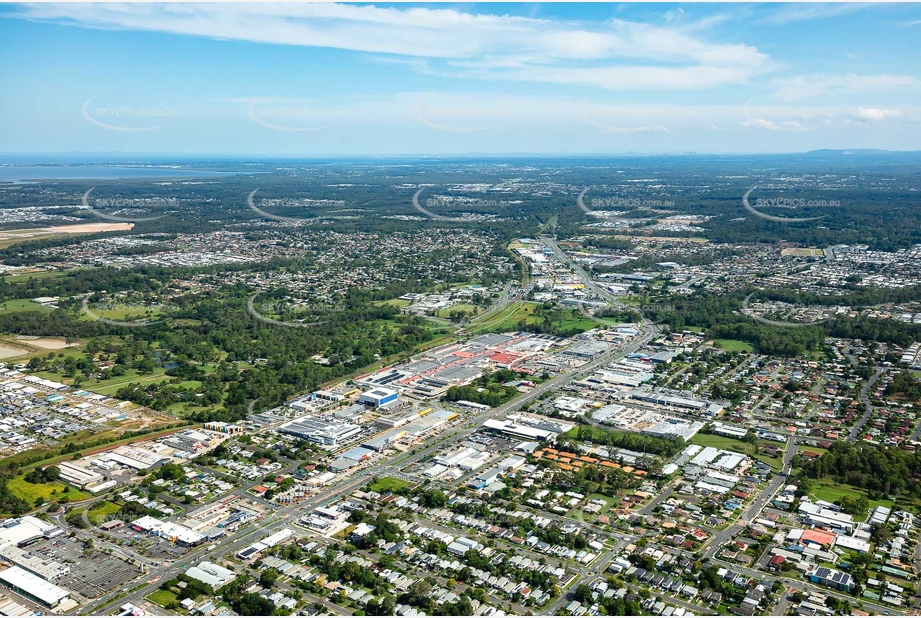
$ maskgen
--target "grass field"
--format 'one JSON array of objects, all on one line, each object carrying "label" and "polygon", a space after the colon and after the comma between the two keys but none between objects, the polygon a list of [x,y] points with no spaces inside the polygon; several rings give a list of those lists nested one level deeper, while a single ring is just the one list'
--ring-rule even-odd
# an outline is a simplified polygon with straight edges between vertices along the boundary
[{"label": "grass field", "polygon": [[699,445],[705,447],[711,447],[746,454],[778,470],[782,468],[783,463],[780,457],[771,457],[758,453],[753,445],[737,439],[715,435],[698,433],[691,439],[690,443]]},{"label": "grass field", "polygon": [[[836,483],[830,479],[825,479],[815,482],[812,494],[815,498],[831,502],[835,502],[844,496],[848,496],[854,499],[862,495],[867,495],[860,489],[849,485]],[[893,507],[894,501],[890,500],[869,500],[871,510],[877,506],[883,506],[889,508]],[[868,513],[859,513],[854,516],[854,521],[864,521]]]},{"label": "grass field", "polygon": [[[194,428],[202,426],[193,422],[169,429],[160,429],[141,436],[123,437],[125,431],[136,429],[138,424],[134,423],[132,427],[123,425],[117,429],[110,430],[99,434],[95,434],[95,438],[102,442],[98,445],[82,451],[85,455],[113,448],[122,444],[152,440],[175,432],[183,428]],[[69,453],[57,455],[34,463],[23,463],[36,455],[49,451],[47,447],[32,449],[0,459],[0,464],[9,466],[18,465],[23,473],[35,467],[45,467],[66,460],[73,460],[73,454]],[[74,442],[74,439],[66,439],[64,443]],[[166,422],[166,417],[160,417],[160,422]]]},{"label": "grass field", "polygon": [[23,311],[43,313],[50,313],[52,309],[41,305],[29,299],[13,299],[4,301],[0,305],[0,313],[24,312]]},{"label": "grass field", "polygon": [[95,525],[101,525],[105,520],[106,516],[115,515],[120,509],[119,505],[106,501],[105,501],[96,505],[89,511],[88,516],[91,522]]},{"label": "grass field", "polygon": [[[542,303],[524,302],[516,302],[482,322],[471,326],[468,330],[475,333],[488,332],[509,332],[518,331],[520,321],[529,324],[540,323],[544,321],[544,316],[536,313]],[[557,310],[550,313],[553,325],[563,330],[578,329],[584,332],[598,326],[597,322],[584,316],[576,310]]]},{"label": "grass field", "polygon": [[385,477],[378,479],[369,484],[371,490],[379,493],[396,492],[408,489],[412,487],[412,483],[392,477]]},{"label": "grass field", "polygon": [[715,346],[719,347],[720,349],[732,352],[750,352],[754,349],[752,345],[743,341],[727,339],[715,339],[713,342]]},{"label": "grass field", "polygon": [[[95,314],[106,319],[122,321],[132,321],[151,320],[162,316],[163,312],[158,310],[142,306],[129,306],[123,305],[107,309],[90,306],[89,309]],[[80,318],[86,320],[94,320],[96,319],[85,312],[82,312]]]},{"label": "grass field", "polygon": [[36,234],[29,234],[30,230],[9,230],[4,232],[0,240],[0,249],[4,249],[27,241],[42,240],[50,240],[62,238],[65,234],[58,233]]},{"label": "grass field", "polygon": [[156,591],[147,596],[146,598],[160,607],[166,608],[167,605],[177,601],[176,594],[168,590],[156,590]]},{"label": "grass field", "polygon": [[503,329],[508,330],[513,330],[517,329],[517,324],[519,320],[534,321],[534,309],[538,306],[534,303],[528,303],[518,302],[509,304],[508,306],[479,323],[468,328],[472,332],[499,331]]},{"label": "grass field", "polygon": [[[56,358],[62,360],[67,357],[81,357],[83,354],[83,343],[76,346],[53,350],[43,349],[37,346],[30,345],[29,340],[18,340],[12,337],[10,337],[5,340],[12,345],[26,348],[30,351],[28,355],[17,359],[18,362],[26,362],[34,357],[38,357],[47,358],[50,352],[54,353]],[[59,374],[48,372],[30,372],[36,375],[55,381],[64,382]],[[61,353],[64,357],[60,357]]]},{"label": "grass field", "polygon": [[619,501],[617,497],[613,497],[607,496],[600,494],[595,493],[588,496],[588,501],[595,500],[595,499],[602,500],[606,502],[606,506],[599,512],[599,515],[603,515],[609,510],[610,510],[615,503]]},{"label": "grass field", "polygon": [[806,451],[820,454],[824,454],[827,450],[820,447],[816,447],[805,445],[797,445],[797,455]]},{"label": "grass field", "polygon": [[9,275],[4,277],[5,281],[10,283],[23,281],[27,281],[30,279],[34,279],[38,280],[43,279],[62,277],[66,274],[64,271],[37,271],[33,272],[27,272],[14,275]]},{"label": "grass field", "polygon": [[737,439],[717,435],[697,433],[690,441],[692,444],[696,444],[701,446],[734,451],[742,453],[748,453],[752,450],[749,444]]},{"label": "grass field", "polygon": [[408,306],[412,303],[408,300],[404,300],[397,298],[393,299],[382,301],[377,302],[376,304],[381,305],[389,305],[400,308]]},{"label": "grass field", "polygon": [[477,315],[479,312],[479,308],[472,304],[457,304],[442,309],[437,312],[437,316],[446,318],[449,317],[452,312],[460,311],[465,312],[473,316]]},{"label": "grass field", "polygon": [[97,393],[110,396],[114,396],[117,391],[124,386],[131,383],[146,384],[163,382],[172,379],[172,377],[165,375],[165,371],[161,368],[156,368],[153,373],[144,375],[139,374],[136,370],[132,369],[126,371],[125,375],[116,377],[99,382],[89,381],[83,384],[84,389]]},{"label": "grass field", "polygon": [[49,501],[58,499],[65,495],[73,502],[87,499],[92,496],[86,492],[71,487],[67,493],[63,493],[63,490],[68,487],[65,483],[58,481],[50,483],[34,484],[25,481],[23,474],[8,481],[7,486],[8,490],[14,495],[21,498],[34,505],[37,499],[41,498],[45,501]]}]

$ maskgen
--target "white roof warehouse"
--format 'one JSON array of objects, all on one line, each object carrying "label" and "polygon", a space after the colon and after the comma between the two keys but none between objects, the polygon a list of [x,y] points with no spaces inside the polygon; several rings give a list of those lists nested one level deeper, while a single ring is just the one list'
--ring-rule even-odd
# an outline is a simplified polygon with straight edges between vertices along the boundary
[{"label": "white roof warehouse", "polygon": [[0,572],[0,581],[3,585],[28,598],[39,602],[50,608],[56,607],[61,603],[69,598],[70,592],[35,575],[17,566],[15,566]]},{"label": "white roof warehouse", "polygon": [[186,571],[186,575],[211,586],[216,590],[217,589],[236,579],[237,575],[233,571],[207,561],[204,561]]}]

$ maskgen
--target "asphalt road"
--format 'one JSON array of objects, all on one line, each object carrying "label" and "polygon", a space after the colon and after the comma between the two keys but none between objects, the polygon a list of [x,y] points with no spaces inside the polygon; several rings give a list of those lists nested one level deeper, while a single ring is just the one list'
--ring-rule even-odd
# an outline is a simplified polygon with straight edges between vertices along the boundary
[{"label": "asphalt road", "polygon": [[476,432],[484,420],[506,414],[540,397],[545,393],[590,373],[596,369],[636,351],[651,340],[658,332],[654,325],[644,324],[645,335],[626,346],[615,349],[580,367],[569,370],[502,405],[468,419],[467,423],[438,436],[428,444],[407,455],[400,455],[383,460],[341,483],[328,488],[302,502],[278,509],[255,527],[247,527],[235,534],[221,540],[213,551],[203,547],[195,549],[179,560],[167,566],[152,568],[147,575],[151,583],[128,596],[112,601],[121,591],[113,591],[101,599],[81,609],[81,613],[107,614],[126,602],[141,603],[143,598],[158,588],[160,581],[173,578],[194,564],[203,560],[216,559],[226,554],[234,554],[253,542],[284,527],[298,511],[307,512],[339,497],[350,493],[367,482],[369,477],[394,472]]},{"label": "asphalt road", "polygon": [[734,525],[716,533],[707,544],[703,554],[704,558],[712,558],[720,547],[740,532],[747,524],[758,516],[766,505],[781,487],[789,481],[787,475],[791,471],[793,457],[796,452],[796,439],[790,435],[787,440],[787,444],[784,452],[782,473],[774,476],[766,488],[759,493],[752,503],[744,512]]},{"label": "asphalt road", "polygon": [[874,409],[870,402],[868,393],[873,386],[885,372],[886,368],[878,368],[874,374],[864,385],[860,393],[860,401],[865,405],[865,412],[856,424],[852,428],[848,438],[849,442],[854,442],[860,435],[861,430],[866,424],[871,416]]},{"label": "asphalt road", "polygon": [[594,282],[591,276],[578,264],[567,255],[558,245],[554,240],[548,237],[541,236],[540,240],[549,246],[560,261],[568,265],[582,280],[587,287],[604,300],[616,306],[624,304],[609,292]]},{"label": "asphalt road", "polygon": [[[787,587],[806,592],[814,592],[825,595],[832,596],[848,601],[852,607],[856,607],[858,603],[862,603],[864,610],[876,615],[899,613],[897,608],[883,606],[875,604],[864,598],[860,598],[841,593],[828,588],[810,583],[800,579],[782,577],[778,579]],[[729,563],[719,559],[711,560],[713,563],[749,577],[761,580],[766,578],[766,574],[749,568]]]}]

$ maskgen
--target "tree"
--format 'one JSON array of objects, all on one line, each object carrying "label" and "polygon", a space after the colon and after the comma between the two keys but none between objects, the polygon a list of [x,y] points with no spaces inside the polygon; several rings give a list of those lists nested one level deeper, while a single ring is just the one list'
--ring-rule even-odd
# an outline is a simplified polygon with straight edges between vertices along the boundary
[{"label": "tree", "polygon": [[367,615],[393,615],[396,603],[395,599],[392,595],[386,594],[379,599],[370,601],[367,605],[366,609]]},{"label": "tree", "polygon": [[580,584],[576,589],[574,593],[573,598],[583,604],[589,604],[594,600],[594,595],[590,587],[586,584]]},{"label": "tree", "polygon": [[260,585],[266,588],[272,588],[275,584],[278,578],[278,572],[274,569],[269,568],[262,571],[260,575],[259,580]]},{"label": "tree", "polygon": [[235,611],[242,616],[266,616],[271,615],[275,608],[272,602],[256,593],[244,593],[232,603]]},{"label": "tree", "polygon": [[877,543],[884,543],[891,539],[891,533],[887,525],[882,523],[873,523],[871,526],[871,539]]}]

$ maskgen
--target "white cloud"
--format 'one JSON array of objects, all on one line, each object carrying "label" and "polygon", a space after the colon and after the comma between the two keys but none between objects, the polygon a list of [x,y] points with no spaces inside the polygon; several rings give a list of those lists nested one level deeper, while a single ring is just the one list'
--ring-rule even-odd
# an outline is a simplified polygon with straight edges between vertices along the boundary
[{"label": "white cloud", "polygon": [[865,108],[861,107],[854,115],[855,119],[866,121],[879,121],[896,118],[900,118],[904,116],[904,113],[898,110],[881,109],[871,108]]},{"label": "white cloud", "polygon": [[752,129],[762,129],[774,131],[802,131],[807,129],[798,123],[793,121],[784,121],[779,123],[760,118],[753,119],[741,122],[739,126]]},{"label": "white cloud", "polygon": [[639,89],[698,89],[727,84],[741,84],[774,68],[770,58],[751,45],[740,43],[717,43],[706,40],[697,33],[724,18],[717,15],[684,25],[677,23],[658,25],[614,19],[599,24],[469,12],[445,8],[385,8],[368,5],[309,4],[77,4],[53,3],[22,5],[14,13],[23,18],[79,25],[88,28],[151,31],[283,45],[336,48],[439,63],[439,67],[425,66],[430,70],[456,71],[453,75],[592,86],[616,90]]},{"label": "white cloud", "polygon": [[872,6],[872,3],[847,2],[849,3],[800,3],[781,5],[781,8],[762,20],[767,23],[776,24],[784,24],[801,21],[830,18],[848,14]]}]

